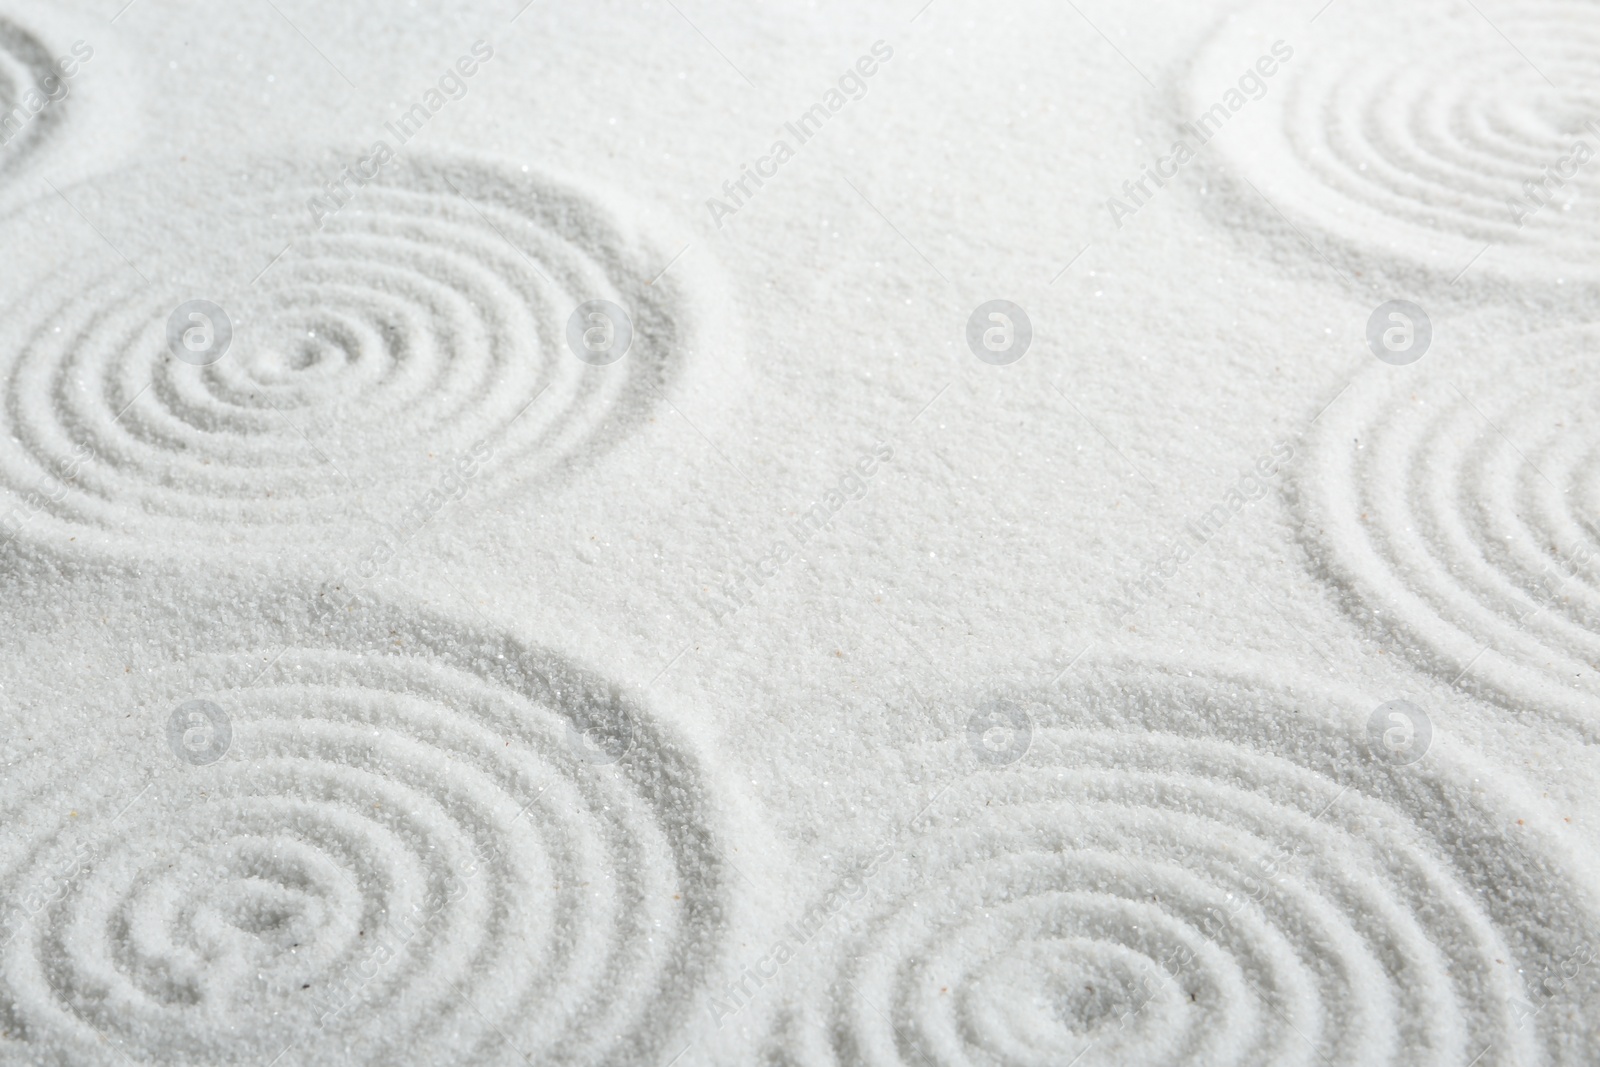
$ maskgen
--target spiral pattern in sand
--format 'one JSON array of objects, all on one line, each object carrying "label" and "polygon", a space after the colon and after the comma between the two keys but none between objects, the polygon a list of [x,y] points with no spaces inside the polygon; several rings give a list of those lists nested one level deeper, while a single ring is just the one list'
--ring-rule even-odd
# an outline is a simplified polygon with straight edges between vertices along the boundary
[{"label": "spiral pattern in sand", "polygon": [[1304,532],[1321,573],[1345,594],[1350,610],[1445,677],[1522,710],[1554,713],[1593,732],[1600,722],[1600,552],[1600,444],[1593,415],[1600,398],[1600,333],[1591,329],[1554,331],[1517,341],[1473,340],[1462,356],[1432,355],[1414,368],[1376,367],[1318,418],[1296,486]]},{"label": "spiral pattern in sand", "polygon": [[1492,24],[1469,7],[1438,4],[1396,6],[1372,0],[1340,1],[1308,28],[1275,4],[1230,17],[1194,63],[1182,104],[1184,121],[1196,121],[1233,89],[1274,38],[1284,38],[1295,54],[1266,80],[1264,94],[1231,113],[1224,103],[1209,125],[1223,130],[1203,147],[1252,184],[1238,193],[1264,219],[1281,228],[1280,211],[1301,232],[1283,231],[1300,248],[1306,235],[1332,256],[1349,256],[1357,270],[1385,271],[1398,262],[1423,267],[1442,280],[1453,280],[1472,263],[1468,284],[1480,278],[1558,292],[1558,284],[1599,281],[1600,208],[1585,194],[1600,174],[1600,96],[1592,73],[1600,57],[1600,19],[1584,0],[1531,0],[1494,7]]},{"label": "spiral pattern in sand", "polygon": [[[148,285],[82,225],[86,245],[35,277],[6,313],[0,361],[0,485],[30,529],[91,541],[117,540],[138,551],[166,543],[195,547],[350,541],[353,523],[395,524],[399,510],[431,491],[455,495],[464,483],[529,478],[610,445],[641,420],[676,368],[688,316],[671,279],[651,280],[667,260],[614,211],[549,179],[472,162],[407,158],[392,162],[313,231],[308,203],[324,174],[305,165],[261,165],[231,184],[201,184],[156,200],[144,195],[168,176],[137,172],[69,189],[65,195],[148,275],[203,278],[184,290]],[[633,346],[619,363],[591,367],[568,348],[566,327],[575,309],[592,298],[614,301],[633,317]],[[232,347],[212,366],[196,366],[173,357],[166,338],[169,314],[192,297],[219,303],[232,321]],[[233,199],[230,211],[188,201]]]},{"label": "spiral pattern in sand", "polygon": [[967,758],[966,773],[865,867],[859,900],[844,904],[815,944],[826,961],[784,1023],[782,1059],[804,1065],[1066,1065],[1427,1065],[1579,1063],[1595,1037],[1580,1011],[1600,986],[1598,961],[1584,955],[1597,906],[1521,798],[1495,794],[1437,750],[1418,766],[1399,768],[1372,757],[1364,745],[1365,701],[1351,708],[1244,672],[1198,677],[1181,669],[1126,664],[1088,670],[1058,694],[1007,694],[1034,719],[1030,751],[1010,768],[992,768]]},{"label": "spiral pattern in sand", "polygon": [[[177,759],[168,747],[167,714],[195,695],[174,676],[155,686],[127,737],[77,736],[76,746],[102,745],[97,756],[66,770],[59,750],[3,783],[0,856],[0,1060],[81,1064],[451,1063],[660,1064],[718,935],[726,902],[695,764],[607,683],[540,653],[418,628],[374,639],[374,650],[293,647],[279,655],[203,657],[189,663],[183,679],[230,716],[231,744],[223,757],[204,766]],[[624,722],[633,747],[620,762],[595,761],[570,741],[574,729],[610,729]]]},{"label": "spiral pattern in sand", "polygon": [[36,96],[34,102],[47,98],[47,85],[57,85],[57,96],[61,94],[59,74],[48,49],[35,35],[13,21],[0,16],[0,174],[18,166],[62,122],[65,100],[52,100],[35,111],[27,98],[31,90]]}]

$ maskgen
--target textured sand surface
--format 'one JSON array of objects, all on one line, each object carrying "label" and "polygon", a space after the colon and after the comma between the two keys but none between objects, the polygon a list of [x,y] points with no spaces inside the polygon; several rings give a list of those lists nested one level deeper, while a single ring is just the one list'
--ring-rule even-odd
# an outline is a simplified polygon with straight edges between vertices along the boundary
[{"label": "textured sand surface", "polygon": [[1600,446],[1598,6],[1588,2],[970,3],[338,4],[5,0],[0,17],[0,1065],[745,1065],[1586,1065],[1600,1057]]}]

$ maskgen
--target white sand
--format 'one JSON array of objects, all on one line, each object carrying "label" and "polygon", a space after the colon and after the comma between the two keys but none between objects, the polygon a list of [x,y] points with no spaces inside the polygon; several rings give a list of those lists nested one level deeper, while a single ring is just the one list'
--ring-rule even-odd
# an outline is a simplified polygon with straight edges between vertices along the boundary
[{"label": "white sand", "polygon": [[[0,960],[0,1064],[1587,1064],[1600,1057],[1600,803],[1595,386],[1600,99],[1590,85],[1600,26],[1591,3],[1078,4],[540,5],[131,4],[0,4],[0,107],[25,109],[0,162]],[[968,350],[969,315],[994,299],[1024,308],[1032,338],[1020,360]],[[1369,318],[1392,299],[1421,306],[1432,333],[1421,359],[1369,350]],[[227,322],[197,320],[179,359],[168,317],[194,299],[220,305]],[[573,313],[592,300],[626,309],[627,354],[609,359],[616,321]]]}]

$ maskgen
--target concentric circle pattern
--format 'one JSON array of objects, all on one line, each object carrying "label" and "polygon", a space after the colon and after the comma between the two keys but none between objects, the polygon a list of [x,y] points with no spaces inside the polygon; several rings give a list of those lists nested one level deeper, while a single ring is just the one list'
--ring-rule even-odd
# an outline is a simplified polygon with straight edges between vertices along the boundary
[{"label": "concentric circle pattern", "polygon": [[[58,747],[5,782],[0,797],[0,1061],[73,1064],[657,1064],[664,1061],[721,929],[724,885],[694,762],[605,682],[544,655],[415,628],[382,637],[370,649],[296,646],[249,656],[204,656],[150,683],[126,735],[78,736],[73,743],[96,754],[64,772]],[[214,762],[179,759],[168,739],[168,714],[196,691],[229,717],[228,750]],[[634,743],[623,759],[599,766],[570,741],[572,728],[618,727],[623,719]]]},{"label": "concentric circle pattern", "polygon": [[[58,98],[64,93],[49,49],[30,31],[10,20],[0,16],[0,121],[5,123],[0,132],[0,175],[17,166],[51,135],[63,118],[66,101]],[[57,98],[41,104],[54,85]]]},{"label": "concentric circle pattern", "polygon": [[[98,238],[33,277],[7,310],[0,359],[0,483],[12,509],[42,536],[122,541],[138,550],[169,543],[192,547],[347,541],[362,521],[393,528],[400,509],[431,493],[459,495],[469,483],[526,479],[607,447],[643,417],[676,368],[687,315],[670,278],[649,284],[666,260],[618,213],[549,179],[479,163],[407,158],[392,161],[364,188],[347,180],[343,206],[317,181],[338,178],[337,166],[260,165],[243,178],[192,187],[156,208],[142,194],[167,175],[135,172],[64,191],[153,282],[148,285]],[[569,351],[564,330],[573,310],[591,298],[611,300],[632,315],[633,340],[625,360],[591,367]],[[202,367],[173,356],[166,331],[173,310],[191,299],[213,300],[231,320],[232,343],[219,361]],[[221,215],[192,200],[225,195],[238,203]]]},{"label": "concentric circle pattern", "polygon": [[1413,368],[1375,368],[1318,418],[1296,486],[1303,528],[1321,572],[1344,593],[1351,611],[1416,653],[1432,670],[1521,710],[1555,713],[1592,731],[1600,720],[1600,526],[1600,443],[1594,415],[1600,402],[1600,333],[1589,329],[1542,333],[1513,343],[1474,339],[1461,356],[1439,353]]},{"label": "concentric circle pattern", "polygon": [[866,869],[864,893],[840,912],[819,973],[802,982],[781,1033],[780,1059],[804,1065],[1296,1065],[1488,1065],[1586,1062],[1595,1034],[1596,948],[1588,943],[1598,905],[1526,798],[1496,791],[1437,746],[1426,762],[1404,769],[1374,758],[1364,744],[1365,701],[1351,697],[1329,699],[1244,672],[1196,677],[1176,668],[1124,664],[1074,670],[1079,680],[1053,693],[1007,693],[1033,715],[1033,742],[1023,760],[1000,769],[966,758],[964,771],[891,846],[893,856]]},{"label": "concentric circle pattern", "polygon": [[1306,235],[1378,271],[1400,261],[1453,280],[1472,263],[1472,276],[1555,291],[1559,285],[1600,280],[1600,205],[1587,193],[1600,171],[1600,94],[1592,73],[1600,59],[1600,21],[1586,0],[1527,0],[1495,6],[1492,23],[1468,7],[1445,3],[1398,5],[1360,0],[1323,11],[1309,30],[1274,4],[1231,18],[1201,53],[1188,82],[1182,119],[1193,122],[1213,107],[1278,37],[1295,52],[1235,114],[1223,105],[1210,125],[1223,129],[1207,147],[1250,184],[1239,195],[1276,223],[1280,212],[1302,233],[1284,232],[1299,245]]}]

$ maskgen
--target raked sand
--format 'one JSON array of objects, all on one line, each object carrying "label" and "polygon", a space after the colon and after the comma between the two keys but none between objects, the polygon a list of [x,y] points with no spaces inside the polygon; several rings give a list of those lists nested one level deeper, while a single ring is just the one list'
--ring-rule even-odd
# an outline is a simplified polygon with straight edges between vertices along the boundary
[{"label": "raked sand", "polygon": [[1596,274],[1600,13],[1584,2],[1212,4],[724,4],[232,4],[0,4],[0,899],[0,1064],[972,1064],[1588,1064],[1600,1054],[1600,766]]}]

